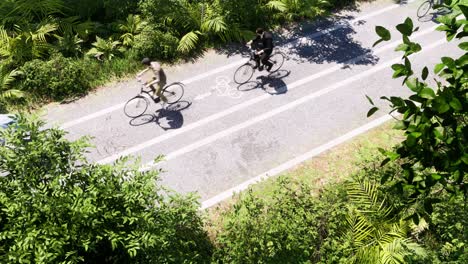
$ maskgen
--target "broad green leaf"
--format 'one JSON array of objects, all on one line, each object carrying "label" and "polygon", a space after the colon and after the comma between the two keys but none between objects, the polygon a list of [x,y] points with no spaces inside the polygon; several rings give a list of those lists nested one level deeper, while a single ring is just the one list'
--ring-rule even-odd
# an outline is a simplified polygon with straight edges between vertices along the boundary
[{"label": "broad green leaf", "polygon": [[410,36],[412,33],[412,27],[409,27],[411,26],[405,23],[401,23],[403,24],[398,24],[396,27],[398,31],[402,34],[406,36]]},{"label": "broad green leaf", "polygon": [[377,107],[373,107],[368,111],[367,116],[368,117],[372,116],[375,112],[379,110],[379,108]]},{"label": "broad green leaf", "polygon": [[381,26],[376,26],[376,28],[375,29],[378,36],[385,41],[387,41],[391,39],[391,36],[390,31],[389,31],[385,28]]},{"label": "broad green leaf", "polygon": [[410,46],[404,43],[401,44],[399,44],[395,49],[395,51],[407,51],[409,47]]},{"label": "broad green leaf", "polygon": [[468,154],[466,153],[461,157],[463,158],[461,158],[464,163],[468,165]]},{"label": "broad green leaf", "polygon": [[417,94],[421,97],[427,99],[433,99],[435,98],[435,94],[433,90],[429,88],[424,88]]},{"label": "broad green leaf", "polygon": [[407,128],[407,126],[405,122],[403,121],[399,121],[394,125],[393,129],[399,130],[403,130]]},{"label": "broad green leaf", "polygon": [[423,178],[422,177],[418,175],[419,176],[414,177],[413,182],[418,182],[423,180]]},{"label": "broad green leaf", "polygon": [[468,42],[464,42],[458,45],[459,47],[460,48],[466,51],[468,51]]},{"label": "broad green leaf", "polygon": [[448,57],[442,57],[442,59],[441,59],[444,64],[449,68],[455,68],[455,62],[452,58]]},{"label": "broad green leaf", "polygon": [[412,91],[417,92],[420,90],[419,83],[417,78],[410,78],[405,82],[407,86],[407,87],[411,89]]},{"label": "broad green leaf", "polygon": [[444,128],[442,127],[435,127],[433,130],[433,132],[436,137],[437,138],[441,140],[445,139],[444,138]]},{"label": "broad green leaf", "polygon": [[450,108],[449,104],[445,101],[444,97],[437,97],[432,103],[432,105],[438,113],[444,113],[451,109]]},{"label": "broad green leaf", "polygon": [[458,5],[458,6],[462,12],[465,17],[465,19],[468,19],[468,6],[464,5],[460,5],[462,4]]},{"label": "broad green leaf", "polygon": [[425,80],[427,79],[428,75],[429,71],[428,73],[428,68],[426,67],[424,67],[422,73],[422,79]]},{"label": "broad green leaf", "polygon": [[463,109],[461,102],[455,97],[453,97],[449,104],[450,104],[450,105],[454,110],[459,111]]},{"label": "broad green leaf", "polygon": [[445,64],[441,63],[437,64],[436,64],[434,68],[434,73],[436,74],[438,74],[443,70],[441,69],[445,68]]}]

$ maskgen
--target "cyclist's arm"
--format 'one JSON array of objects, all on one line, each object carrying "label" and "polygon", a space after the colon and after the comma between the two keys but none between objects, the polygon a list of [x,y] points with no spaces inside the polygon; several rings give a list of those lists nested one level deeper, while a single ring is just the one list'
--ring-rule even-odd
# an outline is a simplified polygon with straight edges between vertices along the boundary
[{"label": "cyclist's arm", "polygon": [[147,68],[143,70],[137,74],[137,77],[141,77],[145,72],[149,70],[149,68]]},{"label": "cyclist's arm", "polygon": [[150,86],[159,82],[160,81],[159,78],[156,78],[156,79],[148,83],[147,86]]}]

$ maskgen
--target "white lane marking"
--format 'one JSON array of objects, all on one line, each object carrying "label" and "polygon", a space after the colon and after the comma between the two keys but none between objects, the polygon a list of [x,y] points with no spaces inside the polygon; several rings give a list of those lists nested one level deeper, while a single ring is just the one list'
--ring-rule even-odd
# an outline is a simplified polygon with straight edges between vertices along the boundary
[{"label": "white lane marking", "polygon": [[233,196],[234,194],[247,189],[250,185],[258,183],[266,179],[279,174],[298,165],[303,162],[312,158],[334,147],[347,141],[348,140],[382,124],[393,118],[389,115],[385,115],[347,133],[320,146],[312,150],[284,163],[279,166],[265,172],[217,195],[202,202],[201,209],[203,210],[213,206],[214,205]]},{"label": "white lane marking", "polygon": [[[269,94],[264,94],[222,111],[185,126],[179,129],[144,142],[98,161],[99,164],[103,164],[111,162],[123,156],[129,155],[156,144],[174,137],[186,132],[197,128],[216,120],[265,100],[272,96]],[[298,86],[332,73],[341,69],[343,65],[336,65],[327,69],[305,78],[297,81],[287,86],[289,91]],[[398,45],[401,42],[399,40],[390,43],[376,50],[373,54],[378,54],[394,47]],[[437,25],[418,33],[412,37],[416,38],[432,32]],[[365,54],[349,60],[342,64],[347,64],[354,63],[365,58],[366,54]]]},{"label": "white lane marking", "polygon": [[[123,108],[125,102],[111,107],[103,109],[99,111],[65,123],[60,126],[63,129],[65,129],[87,121]],[[203,79],[218,73],[237,66],[245,62],[245,59],[241,59],[241,60],[231,63],[225,66],[221,67],[215,69],[188,79],[181,82],[187,84]],[[283,45],[294,45],[294,43],[298,43],[303,41],[305,39],[316,38],[322,35],[327,34],[333,31],[342,28],[347,24],[339,24],[341,25],[334,26],[328,29],[318,32],[313,33],[307,36],[284,43]],[[370,13],[360,17],[355,18],[349,21],[349,23],[353,23],[357,21],[373,17],[381,14],[401,6],[398,4],[394,4],[387,7]]]},{"label": "white lane marking", "polygon": [[[276,115],[294,108],[313,99],[333,91],[339,88],[373,74],[381,70],[389,68],[393,64],[401,61],[401,58],[395,58],[385,63],[358,74],[354,76],[336,83],[335,84],[323,89],[305,96],[299,99],[248,120],[244,122],[231,127],[230,128],[217,133],[179,149],[166,155],[164,160],[166,161],[170,160],[204,146],[224,137],[248,127],[252,125],[270,118]],[[436,47],[445,43],[446,39],[442,39],[426,47],[425,51],[428,51]],[[140,170],[144,171],[150,169],[156,165],[153,161],[152,161],[145,164]],[[299,86],[308,82],[303,79],[288,86],[288,89]]]},{"label": "white lane marking", "polygon": [[208,97],[213,93],[211,92],[206,92],[208,93],[204,93],[199,95],[194,98],[194,100],[201,100]]}]

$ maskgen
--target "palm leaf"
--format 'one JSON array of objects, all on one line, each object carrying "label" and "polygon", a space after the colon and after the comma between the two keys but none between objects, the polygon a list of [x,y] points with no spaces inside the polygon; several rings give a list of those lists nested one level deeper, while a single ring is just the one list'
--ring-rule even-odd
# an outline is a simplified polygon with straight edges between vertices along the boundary
[{"label": "palm leaf", "polygon": [[4,101],[7,100],[23,98],[25,97],[25,93],[22,91],[15,89],[12,89],[1,92],[0,90],[0,101]]},{"label": "palm leaf", "polygon": [[179,44],[177,48],[177,50],[183,53],[188,53],[196,48],[199,40],[199,36],[200,32],[195,31],[191,31],[185,35],[180,39]]},{"label": "palm leaf", "polygon": [[288,7],[284,2],[280,1],[269,1],[266,6],[273,10],[276,10],[282,12],[288,12],[289,8]]},{"label": "palm leaf", "polygon": [[227,29],[226,23],[224,21],[223,17],[216,17],[205,21],[202,25],[201,28],[202,32],[213,33],[219,34],[224,33]]}]

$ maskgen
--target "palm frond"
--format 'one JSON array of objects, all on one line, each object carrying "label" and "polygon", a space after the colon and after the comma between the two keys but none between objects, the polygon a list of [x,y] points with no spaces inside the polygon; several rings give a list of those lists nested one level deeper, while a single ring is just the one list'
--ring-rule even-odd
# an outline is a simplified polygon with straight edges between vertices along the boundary
[{"label": "palm frond", "polygon": [[10,100],[15,99],[23,98],[25,97],[25,93],[23,91],[15,89],[9,89],[11,90],[1,91],[0,92],[0,101]]},{"label": "palm frond", "polygon": [[282,12],[288,12],[289,8],[283,1],[270,1],[267,3],[267,7],[273,10],[274,10]]},{"label": "palm frond", "polygon": [[196,48],[199,40],[199,36],[200,32],[195,31],[191,31],[185,35],[180,39],[179,44],[177,48],[178,51],[184,53],[188,53]]},{"label": "palm frond", "polygon": [[227,26],[225,22],[223,17],[218,16],[218,17],[213,18],[205,21],[202,25],[201,28],[202,32],[213,33],[219,34],[223,33],[227,30]]}]

